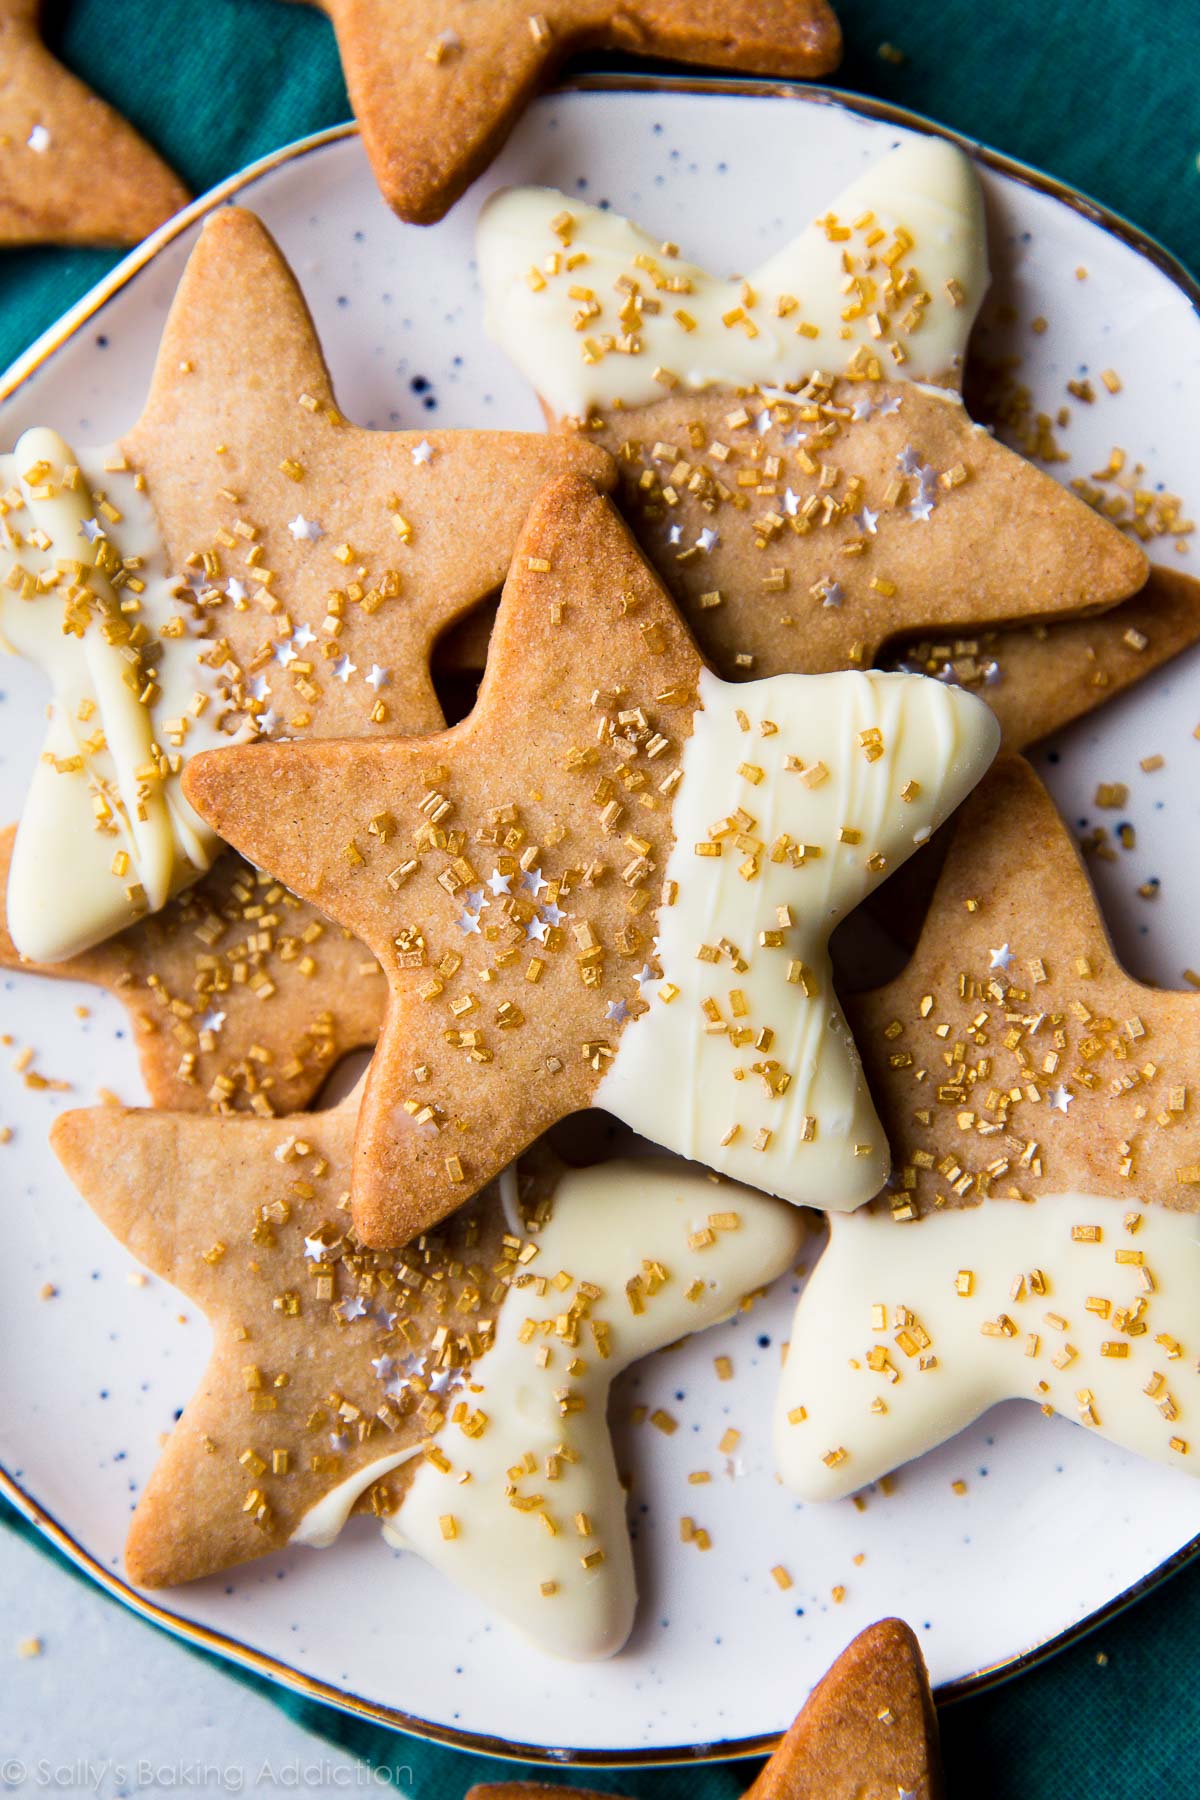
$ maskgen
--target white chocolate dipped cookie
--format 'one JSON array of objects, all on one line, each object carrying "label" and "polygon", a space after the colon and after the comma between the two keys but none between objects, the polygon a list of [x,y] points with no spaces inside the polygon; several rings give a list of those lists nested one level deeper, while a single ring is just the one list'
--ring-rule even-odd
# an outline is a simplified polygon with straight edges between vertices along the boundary
[{"label": "white chocolate dipped cookie", "polygon": [[1072,616],[1108,606],[1140,588],[1147,572],[1143,554],[1106,521],[972,422],[960,394],[968,338],[988,281],[985,225],[979,181],[968,155],[944,138],[909,137],[866,169],[817,219],[744,278],[713,275],[617,214],[542,188],[505,190],[486,203],[478,229],[478,251],[490,333],[536,387],[552,423],[615,454],[623,508],[717,673],[730,680],[873,665],[889,638]]},{"label": "white chocolate dipped cookie", "polygon": [[[51,687],[50,725],[19,826],[11,864],[6,921],[19,952],[34,962],[62,962],[154,911],[208,868],[219,846],[180,795],[179,773],[194,752],[238,736],[372,734],[435,728],[442,722],[428,667],[437,633],[500,585],[526,509],[545,479],[571,468],[585,468],[601,485],[611,478],[605,456],[591,446],[552,444],[538,435],[481,431],[387,432],[358,429],[339,413],[305,301],[269,234],[252,214],[228,207],[211,216],[189,259],[167,322],[146,407],[136,426],[112,448],[95,450],[34,427],[0,463],[0,634],[8,648],[38,665]],[[252,383],[244,378],[252,345],[258,366]]]},{"label": "white chocolate dipped cookie", "polygon": [[1190,1099],[1200,1078],[1200,997],[1140,986],[1118,966],[1074,845],[1032,770],[1014,757],[999,762],[965,809],[912,965],[892,985],[847,1003],[892,1147],[894,1168],[888,1193],[852,1216],[831,1219],[830,1241],[799,1300],[775,1416],[776,1451],[784,1483],[807,1499],[844,1496],[949,1438],[999,1399],[1026,1398],[1149,1458],[1195,1473],[1200,1443],[1200,1161]]},{"label": "white chocolate dipped cookie", "polygon": [[401,1243],[452,1211],[555,1121],[590,1105],[606,1107],[658,1144],[795,1203],[848,1209],[872,1197],[887,1173],[887,1151],[833,987],[826,946],[835,923],[921,845],[987,769],[999,737],[994,717],[977,697],[922,677],[846,672],[734,687],[707,673],[667,596],[611,505],[583,480],[569,478],[546,489],[532,510],[506,586],[480,699],[469,719],[431,740],[239,746],[194,760],[186,777],[190,798],[220,834],[364,940],[384,965],[392,995],[360,1109],[352,1197],[357,1232],[369,1244]]},{"label": "white chocolate dipped cookie", "polygon": [[548,1653],[583,1659],[612,1655],[634,1622],[635,1580],[624,1507],[605,1416],[611,1379],[632,1361],[725,1317],[794,1262],[806,1227],[795,1210],[677,1163],[615,1162],[576,1172],[535,1157],[527,1179],[510,1173],[441,1231],[398,1253],[369,1252],[355,1239],[342,1209],[350,1165],[355,1098],[330,1112],[265,1122],[103,1109],[64,1115],[53,1132],[59,1158],[103,1221],[141,1260],[192,1297],[207,1312],[215,1338],[206,1376],[177,1424],[134,1514],[125,1556],[132,1579],[151,1588],[193,1579],[294,1543],[331,1544],[352,1512],[374,1511],[391,1542],[414,1551]]}]

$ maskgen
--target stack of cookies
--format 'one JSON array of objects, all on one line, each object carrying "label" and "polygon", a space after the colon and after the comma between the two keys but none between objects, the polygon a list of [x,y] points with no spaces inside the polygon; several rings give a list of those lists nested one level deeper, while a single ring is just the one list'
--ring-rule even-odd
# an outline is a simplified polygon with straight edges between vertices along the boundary
[{"label": "stack of cookies", "polygon": [[[170,1586],[297,1543],[327,1544],[361,1511],[542,1648],[575,1659],[619,1652],[635,1619],[633,1559],[605,1409],[610,1382],[629,1362],[724,1318],[796,1265],[814,1210],[829,1215],[828,1242],[800,1295],[774,1417],[780,1478],[813,1502],[849,1495],[959,1430],[1000,1397],[1025,1397],[1160,1462],[1196,1466],[1199,1155],[1191,1121],[1200,997],[1143,988],[1117,964],[1075,846],[1020,749],[1133,681],[1200,633],[1197,596],[1114,525],[973,422],[961,398],[968,338],[988,285],[986,228],[974,164],[947,139],[907,136],[745,278],[720,280],[617,214],[541,188],[502,191],[483,209],[477,245],[490,333],[537,390],[549,431],[366,432],[340,413],[301,292],[262,223],[232,207],[209,219],[178,287],[143,417],[118,444],[91,449],[38,426],[0,460],[0,633],[52,686],[46,739],[19,823],[6,834],[2,963],[106,986],[130,1011],[152,1107],[68,1112],[52,1131],[64,1169],[115,1235],[210,1317],[213,1358],[136,1507],[126,1553],[134,1582]],[[409,7],[364,59],[355,6],[330,4],[381,185],[405,217],[438,217],[487,155],[551,49],[609,28],[570,0],[519,40],[471,36],[501,12],[473,0],[461,32]],[[840,1000],[828,940],[865,901],[916,951],[891,984]],[[375,91],[388,58],[415,70],[428,119],[457,119],[459,136],[387,142]],[[560,1122],[599,1107],[629,1130],[621,1156],[570,1167]],[[662,3],[634,10],[648,47],[713,60],[705,26]],[[814,5],[770,68],[812,70],[830,22]],[[480,676],[465,716],[442,717],[434,661]],[[328,1079],[348,1051],[373,1052],[363,1079],[330,1106]],[[470,54],[504,71],[485,106]]]}]

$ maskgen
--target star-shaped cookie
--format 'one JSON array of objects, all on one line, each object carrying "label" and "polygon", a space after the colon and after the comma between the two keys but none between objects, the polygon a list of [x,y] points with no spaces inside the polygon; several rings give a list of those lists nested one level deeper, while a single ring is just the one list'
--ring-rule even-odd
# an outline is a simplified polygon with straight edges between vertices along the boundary
[{"label": "star-shaped cookie", "polygon": [[515,9],[503,0],[315,0],[333,21],[350,97],[374,174],[386,201],[402,218],[421,224],[436,222],[498,152],[528,101],[570,54],[597,47],[761,74],[809,78],[830,72],[840,60],[841,35],[827,0],[630,0],[617,7],[609,0],[544,0],[539,11]]},{"label": "star-shaped cookie", "polygon": [[833,924],[917,848],[977,780],[995,751],[996,723],[976,697],[918,676],[845,673],[732,687],[708,673],[672,604],[610,503],[581,477],[567,477],[542,492],[515,552],[476,709],[454,729],[425,739],[246,745],[195,758],[186,773],[187,797],[222,836],[371,945],[392,986],[387,1015],[364,1092],[355,1157],[354,1218],[365,1243],[403,1242],[452,1210],[558,1119],[592,1104],[606,1108],[658,1143],[798,1203],[853,1207],[879,1189],[888,1157],[832,987],[826,945]]},{"label": "star-shaped cookie", "polygon": [[1145,585],[1136,595],[1100,615],[933,638],[898,640],[885,647],[880,666],[925,673],[969,687],[987,701],[1000,723],[1003,748],[1014,752],[1051,735],[1120,694],[1200,640],[1200,581],[1178,570],[1152,564]]},{"label": "star-shaped cookie", "polygon": [[382,432],[357,428],[340,415],[304,299],[273,241],[254,215],[230,207],[211,217],[190,257],[165,329],[146,408],[131,432],[107,451],[82,452],[45,428],[30,429],[0,465],[0,626],[9,645],[47,670],[55,693],[44,754],[36,766],[14,853],[8,895],[8,924],[22,952],[37,961],[61,961],[155,909],[211,862],[217,845],[182,799],[177,778],[190,753],[236,734],[381,734],[435,728],[442,722],[429,673],[429,653],[439,631],[502,582],[524,516],[544,480],[571,467],[610,480],[603,452],[527,434],[474,431]]},{"label": "star-shaped cookie", "polygon": [[333,1111],[266,1122],[99,1109],[61,1116],[51,1138],[64,1167],[109,1229],[140,1259],[200,1305],[214,1329],[211,1361],[138,1501],[125,1552],[131,1579],[150,1587],[188,1581],[295,1543],[331,1544],[352,1511],[374,1511],[392,1542],[414,1550],[544,1649],[580,1659],[613,1654],[632,1625],[636,1590],[624,1506],[606,1420],[608,1386],[626,1364],[722,1318],[794,1262],[805,1228],[795,1210],[675,1163],[617,1162],[566,1172],[544,1152],[404,1252],[369,1251],[355,1237],[346,1214],[355,1097]]},{"label": "star-shaped cookie", "polygon": [[[1052,734],[1120,694],[1200,640],[1200,581],[1178,570],[1152,564],[1145,585],[1136,595],[1101,614],[1025,625],[998,626],[968,633],[891,639],[878,654],[879,667],[923,673],[969,687],[987,701],[1000,724],[1002,747],[1013,752]],[[496,603],[488,601],[438,642],[434,654],[434,671],[462,686],[483,671]]]},{"label": "star-shaped cookie", "polygon": [[[179,1111],[254,1111],[268,1115],[296,1112],[312,1099],[345,1052],[375,1044],[387,994],[379,964],[362,943],[232,852],[220,856],[211,870],[159,912],[62,964],[31,964],[17,953],[0,910],[0,967],[93,984],[111,991],[129,1014],[143,1080],[152,1106]],[[0,833],[0,894],[6,886],[15,828]]]},{"label": "star-shaped cookie", "polygon": [[187,203],[188,194],[176,177],[132,127],[49,54],[37,33],[40,0],[0,0],[0,247],[46,243],[125,246],[137,244]]},{"label": "star-shaped cookie", "polygon": [[[924,1662],[914,1632],[900,1620],[889,1618],[867,1628],[855,1638],[820,1681],[769,1761],[747,1790],[743,1800],[939,1800],[942,1790],[936,1714]],[[475,1785],[465,1800],[606,1800],[592,1791],[515,1781]]]},{"label": "star-shaped cookie", "polygon": [[1033,771],[1016,757],[1000,761],[963,812],[913,964],[890,986],[846,1002],[895,1159],[889,1192],[852,1217],[831,1219],[831,1239],[797,1305],[775,1426],[782,1477],[807,1498],[844,1495],[954,1434],[1000,1398],[1027,1397],[1141,1454],[1194,1472],[1200,1458],[1200,1154],[1194,1099],[1200,1079],[1200,995],[1160,991],[1135,982],[1117,963],[1075,846]]},{"label": "star-shaped cookie", "polygon": [[619,464],[621,501],[644,548],[677,599],[712,665],[726,680],[874,665],[882,643],[898,634],[978,631],[991,624],[1055,618],[1107,607],[1141,587],[1148,567],[1140,549],[1085,504],[973,423],[960,398],[966,342],[989,280],[980,182],[966,153],[941,137],[910,137],[866,169],[820,216],[744,279],[717,279],[613,212],[543,188],[510,189],[491,198],[479,219],[478,252],[490,333],[534,384],[552,424],[612,450]]}]

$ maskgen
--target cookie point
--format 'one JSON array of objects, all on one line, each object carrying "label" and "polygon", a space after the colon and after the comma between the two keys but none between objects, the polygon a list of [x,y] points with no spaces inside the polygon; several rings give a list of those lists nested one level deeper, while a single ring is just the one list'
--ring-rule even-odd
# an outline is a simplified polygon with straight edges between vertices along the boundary
[{"label": "cookie point", "polygon": [[222,779],[221,771],[224,765],[217,762],[217,758],[224,755],[223,751],[202,752],[191,759],[183,771],[182,786],[185,798],[204,816],[206,808],[215,793],[219,790]]},{"label": "cookie point", "polygon": [[978,180],[971,157],[962,146],[950,139],[936,134],[914,134],[896,147],[892,154],[893,167],[903,172],[906,183],[916,188],[955,183],[965,192],[977,188]]},{"label": "cookie point", "polygon": [[898,1650],[906,1651],[920,1667],[924,1666],[918,1640],[912,1628],[903,1620],[892,1615],[874,1623],[864,1629],[848,1648],[857,1648],[870,1653]]},{"label": "cookie point", "polygon": [[179,1579],[178,1572],[171,1566],[169,1546],[165,1554],[157,1530],[139,1525],[139,1516],[135,1513],[128,1533],[124,1550],[125,1571],[133,1585],[140,1588],[157,1589],[169,1586]]},{"label": "cookie point", "polygon": [[[553,530],[567,524],[575,530],[586,514],[610,510],[602,492],[590,475],[581,472],[569,471],[554,477],[540,490],[531,507],[525,523],[522,541],[547,529]],[[521,564],[522,548],[518,546],[512,567],[519,568]]]},{"label": "cookie point", "polygon": [[[245,752],[250,750],[252,761],[257,765],[260,759],[252,753],[270,746],[233,745],[199,753],[185,766],[181,783],[184,797],[204,821],[223,836],[234,812],[244,799],[247,789],[245,781]],[[259,784],[256,776],[254,786]]]},{"label": "cookie point", "polygon": [[236,205],[227,205],[216,210],[206,218],[202,225],[200,234],[203,239],[215,239],[240,233],[250,233],[265,234],[266,229],[257,215],[247,208]]},{"label": "cookie point", "polygon": [[86,1133],[86,1125],[93,1109],[75,1108],[60,1115],[53,1120],[49,1133],[49,1143],[55,1153],[64,1163],[80,1142],[81,1133]]}]

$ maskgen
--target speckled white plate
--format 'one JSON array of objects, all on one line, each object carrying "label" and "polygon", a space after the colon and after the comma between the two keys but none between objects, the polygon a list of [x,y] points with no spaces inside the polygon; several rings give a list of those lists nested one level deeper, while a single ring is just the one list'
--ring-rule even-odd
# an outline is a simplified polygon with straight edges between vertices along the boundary
[{"label": "speckled white plate", "polygon": [[[1123,1455],[1081,1429],[1013,1403],[902,1474],[893,1493],[820,1508],[795,1504],[773,1477],[767,1419],[796,1284],[786,1282],[754,1313],[635,1370],[613,1402],[618,1422],[635,1399],[671,1408],[678,1433],[618,1428],[640,1564],[640,1621],[627,1651],[603,1666],[559,1666],[526,1649],[418,1560],[388,1551],[371,1522],[357,1520],[330,1551],[297,1550],[150,1600],[123,1586],[120,1551],[132,1504],[205,1361],[208,1331],[196,1310],[162,1284],[130,1285],[131,1264],[74,1194],[45,1146],[52,1111],[92,1100],[100,1084],[143,1097],[122,1012],[96,991],[4,977],[0,1029],[37,1050],[36,1068],[71,1082],[70,1095],[29,1091],[5,1054],[0,1072],[0,1117],[16,1134],[0,1153],[7,1245],[0,1325],[0,1448],[5,1490],[112,1591],[195,1641],[334,1702],[467,1747],[594,1762],[665,1761],[756,1750],[788,1723],[805,1691],[858,1627],[889,1611],[912,1620],[942,1690],[959,1691],[1017,1667],[1153,1582],[1200,1544],[1200,1483]],[[905,130],[898,116],[824,91],[621,82],[556,95],[536,105],[498,163],[443,224],[425,231],[397,224],[378,199],[356,136],[339,131],[276,156],[193,208],[79,306],[1,384],[0,445],[38,419],[87,444],[108,441],[137,417],[164,315],[202,215],[231,195],[262,214],[299,273],[348,414],[371,425],[540,425],[532,393],[483,337],[471,242],[479,200],[498,183],[538,180],[615,204],[714,269],[751,266]],[[1145,485],[1200,497],[1200,330],[1196,291],[1160,251],[1053,184],[984,154],[997,288],[1017,317],[1000,330],[1025,357],[1021,374],[1046,412],[1071,404],[1061,478],[1103,466],[1114,443],[1146,465]],[[1200,956],[1195,894],[1200,883],[1200,657],[1190,655],[1076,728],[1039,760],[1069,820],[1086,825],[1097,780],[1127,781],[1138,848],[1097,869],[1107,916],[1134,972],[1173,985]],[[0,818],[14,817],[40,740],[41,693],[23,665],[0,670]],[[1076,406],[1064,382],[1113,367],[1123,391]],[[677,1519],[693,1512],[713,1537],[707,1555],[679,1541]],[[736,1380],[717,1383],[713,1355],[732,1355]],[[743,1434],[730,1461],[716,1447],[729,1425]],[[713,1485],[688,1489],[686,1471],[713,1468]],[[795,1578],[786,1593],[770,1577],[778,1562]],[[1167,758],[1157,774],[1138,768],[1150,751]],[[1136,888],[1155,877],[1162,885],[1151,903]],[[1154,552],[1188,566],[1167,539]]]}]

